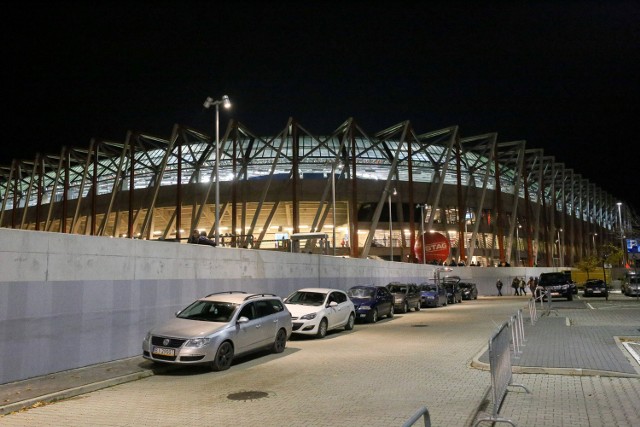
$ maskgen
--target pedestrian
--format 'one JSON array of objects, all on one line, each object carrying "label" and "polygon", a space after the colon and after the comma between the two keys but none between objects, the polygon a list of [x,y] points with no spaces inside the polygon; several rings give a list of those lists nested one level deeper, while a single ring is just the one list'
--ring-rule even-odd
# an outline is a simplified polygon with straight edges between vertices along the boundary
[{"label": "pedestrian", "polygon": [[535,290],[536,286],[533,277],[530,277],[527,283],[527,285],[529,288],[532,295],[536,294],[535,293]]},{"label": "pedestrian", "polygon": [[191,234],[188,240],[188,243],[195,244],[197,244],[199,240],[200,234],[197,229],[194,229]]},{"label": "pedestrian", "polygon": [[526,284],[524,278],[525,277],[521,278],[520,277],[519,282],[520,294],[526,296]]},{"label": "pedestrian", "polygon": [[512,281],[512,285],[511,285],[514,290],[514,295],[519,296],[520,296],[519,289],[519,281],[518,277],[514,277],[514,278]]},{"label": "pedestrian", "polygon": [[499,278],[496,283],[496,285],[498,292],[498,296],[503,296],[502,291],[503,284]]},{"label": "pedestrian", "polygon": [[208,245],[216,247],[216,242],[208,238],[207,233],[204,231],[202,231],[199,236],[198,241],[197,243],[203,245]]}]

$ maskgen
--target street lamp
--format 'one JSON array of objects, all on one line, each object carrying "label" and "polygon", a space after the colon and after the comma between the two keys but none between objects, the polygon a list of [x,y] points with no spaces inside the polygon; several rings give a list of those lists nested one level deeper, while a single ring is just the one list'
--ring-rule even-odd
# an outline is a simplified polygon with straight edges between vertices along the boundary
[{"label": "street lamp", "polygon": [[518,224],[516,228],[516,266],[519,266],[520,264],[520,258],[519,237],[519,229],[523,227],[522,226],[521,224]]},{"label": "street lamp", "polygon": [[424,231],[424,210],[425,206],[426,205],[422,204],[420,205],[416,205],[421,208],[421,224],[420,229],[422,245],[422,263],[426,265],[426,253]]},{"label": "street lamp", "polygon": [[593,232],[592,237],[593,250],[596,256],[597,256],[597,251],[595,237],[596,235],[597,237],[598,233],[594,233]]},{"label": "street lamp", "polygon": [[211,97],[207,97],[203,105],[207,110],[210,106],[215,105],[216,111],[216,151],[215,174],[215,243],[217,247],[219,243],[220,228],[219,224],[220,220],[219,173],[220,156],[219,139],[219,107],[221,103],[227,110],[231,107],[230,98],[224,94],[220,100],[215,100]]},{"label": "street lamp", "polygon": [[335,176],[336,172],[341,170],[343,166],[341,162],[337,162],[333,161],[331,165],[332,165],[331,173],[332,181],[331,180],[332,186],[332,207],[333,229],[333,255],[336,256],[336,210],[335,187]]},{"label": "street lamp", "polygon": [[625,259],[625,253],[626,249],[624,243],[624,239],[622,223],[621,208],[622,203],[621,202],[617,202],[619,221],[620,240],[622,252],[622,256],[623,266],[624,266],[626,260]]},{"label": "street lamp", "polygon": [[561,240],[560,233],[564,230],[561,228],[557,230],[558,246],[558,266],[562,266],[563,259],[562,252]]},{"label": "street lamp", "polygon": [[[388,197],[389,219],[389,232],[390,254],[390,261],[393,261],[393,252],[392,231],[392,218],[391,193],[388,193]],[[397,195],[397,192],[395,188],[393,190],[393,196]]]}]

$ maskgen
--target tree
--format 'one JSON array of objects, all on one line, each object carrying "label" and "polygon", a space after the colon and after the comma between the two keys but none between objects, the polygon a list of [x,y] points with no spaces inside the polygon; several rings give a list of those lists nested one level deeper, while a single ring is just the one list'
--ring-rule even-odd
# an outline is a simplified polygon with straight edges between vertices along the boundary
[{"label": "tree", "polygon": [[598,253],[601,255],[601,259],[603,263],[614,265],[618,264],[622,261],[624,254],[622,250],[619,246],[608,243],[601,246]]},{"label": "tree", "polygon": [[601,267],[601,262],[599,258],[595,256],[590,256],[585,258],[584,258],[575,265],[581,271],[585,272],[587,275],[587,280],[589,280],[589,274]]}]

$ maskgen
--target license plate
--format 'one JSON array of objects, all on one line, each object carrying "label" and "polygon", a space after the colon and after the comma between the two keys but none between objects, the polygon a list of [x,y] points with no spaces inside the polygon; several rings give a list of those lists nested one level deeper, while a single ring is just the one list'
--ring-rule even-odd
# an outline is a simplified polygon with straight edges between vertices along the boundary
[{"label": "license plate", "polygon": [[157,347],[153,347],[153,349],[152,353],[157,355],[168,356],[175,356],[175,349],[169,348]]},{"label": "license plate", "polygon": [[362,318],[366,317],[366,314],[360,314],[359,317]]},{"label": "license plate", "polygon": [[599,290],[594,290],[593,293],[601,293],[601,291]]}]

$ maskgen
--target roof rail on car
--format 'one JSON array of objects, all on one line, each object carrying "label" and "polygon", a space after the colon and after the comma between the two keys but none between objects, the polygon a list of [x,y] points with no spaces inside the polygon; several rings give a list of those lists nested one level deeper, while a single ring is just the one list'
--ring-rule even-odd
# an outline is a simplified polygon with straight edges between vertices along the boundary
[{"label": "roof rail on car", "polygon": [[245,301],[250,299],[253,298],[261,297],[274,296],[274,297],[278,295],[276,295],[271,293],[263,293],[261,294],[253,294],[248,296],[244,298]]},{"label": "roof rail on car", "polygon": [[242,291],[225,291],[221,292],[216,292],[206,295],[206,297],[204,298],[219,294],[234,294],[238,293],[242,294],[246,294],[248,292]]}]

